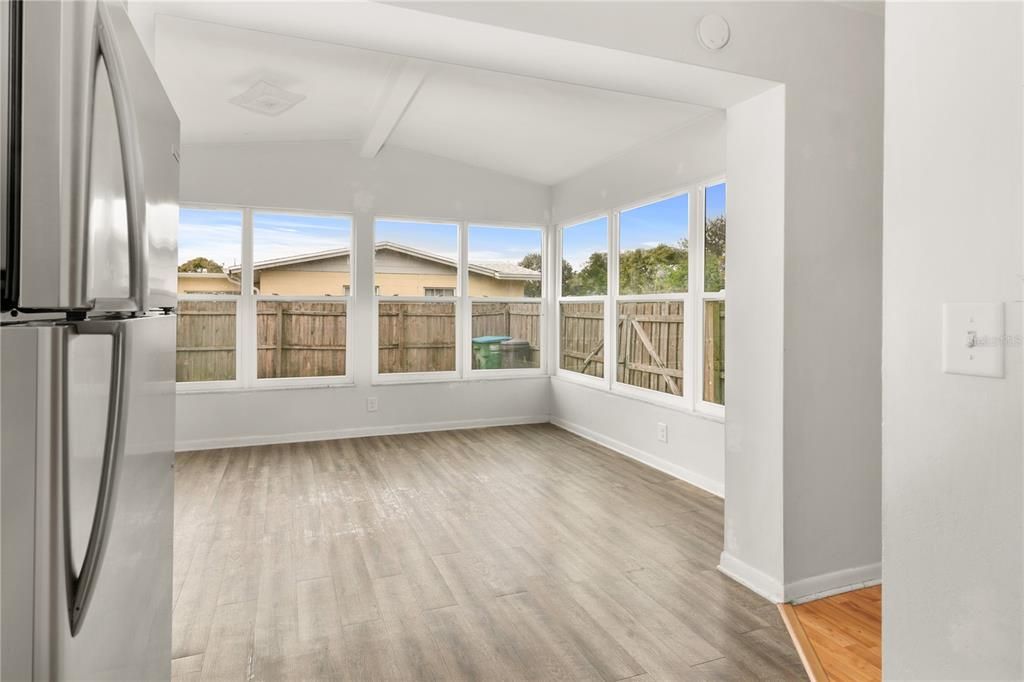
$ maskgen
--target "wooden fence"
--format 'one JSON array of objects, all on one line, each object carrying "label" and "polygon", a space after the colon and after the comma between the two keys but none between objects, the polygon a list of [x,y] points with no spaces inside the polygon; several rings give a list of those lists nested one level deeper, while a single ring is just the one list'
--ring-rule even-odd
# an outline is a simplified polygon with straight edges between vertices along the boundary
[{"label": "wooden fence", "polygon": [[703,355],[704,359],[703,378],[703,398],[707,401],[724,405],[725,395],[724,379],[725,375],[724,355],[725,339],[725,301],[708,300],[704,302],[704,343]]},{"label": "wooden fence", "polygon": [[177,336],[176,373],[178,382],[222,380],[234,380],[236,370],[236,296],[229,300],[204,301],[180,300],[177,307]]},{"label": "wooden fence", "polygon": [[455,304],[450,302],[428,303],[390,303],[380,302],[378,316],[378,336],[379,352],[378,369],[379,373],[453,371],[456,367],[455,362]]},{"label": "wooden fence", "polygon": [[[347,312],[344,302],[295,302],[257,301],[257,370],[259,378],[339,375],[345,373]],[[678,301],[622,302],[617,304],[618,346],[615,355],[618,382],[678,395],[683,387],[683,303]],[[380,373],[450,371],[455,369],[456,308],[452,302],[423,303],[380,302],[378,326]],[[177,371],[178,381],[229,380],[235,378],[235,300],[197,301],[179,301]],[[604,341],[603,304],[599,302],[568,302],[560,304],[561,330],[560,367],[598,377],[604,376]],[[540,303],[473,303],[472,336],[507,336],[530,341],[532,364],[540,366]],[[703,387],[704,400],[724,402],[724,301],[706,301],[705,312]]]},{"label": "wooden fence", "polygon": [[346,304],[342,302],[285,302],[257,300],[257,378],[336,376],[345,375],[347,315]]},{"label": "wooden fence", "polygon": [[616,356],[616,379],[621,383],[682,396],[683,385],[683,301],[658,301],[654,302],[622,302],[617,304],[618,344]]},{"label": "wooden fence", "polygon": [[604,317],[603,312],[604,304],[600,302],[560,303],[560,334],[561,338],[560,359],[560,368],[597,377],[604,377],[603,345],[604,341]]}]

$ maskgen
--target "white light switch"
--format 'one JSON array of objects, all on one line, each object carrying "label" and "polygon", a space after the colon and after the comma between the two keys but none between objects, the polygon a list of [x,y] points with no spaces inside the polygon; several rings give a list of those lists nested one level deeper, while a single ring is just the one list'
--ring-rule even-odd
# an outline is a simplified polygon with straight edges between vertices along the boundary
[{"label": "white light switch", "polygon": [[948,303],[943,305],[943,343],[942,368],[945,373],[1002,378],[1004,374],[1004,305],[1000,303]]}]

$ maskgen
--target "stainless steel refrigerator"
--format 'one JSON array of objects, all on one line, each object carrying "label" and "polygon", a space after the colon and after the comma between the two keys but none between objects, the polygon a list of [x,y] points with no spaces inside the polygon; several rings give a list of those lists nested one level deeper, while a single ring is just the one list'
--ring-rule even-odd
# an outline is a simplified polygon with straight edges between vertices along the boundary
[{"label": "stainless steel refrigerator", "polygon": [[179,122],[121,2],[5,0],[0,11],[2,101],[0,185],[3,224],[0,329],[0,541],[0,675],[4,679],[166,679],[170,676],[174,433],[176,262]]}]

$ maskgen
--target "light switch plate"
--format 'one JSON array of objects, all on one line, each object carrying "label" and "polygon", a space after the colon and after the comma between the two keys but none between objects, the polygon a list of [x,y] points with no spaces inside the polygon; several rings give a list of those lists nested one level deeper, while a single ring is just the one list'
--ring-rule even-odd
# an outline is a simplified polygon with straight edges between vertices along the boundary
[{"label": "light switch plate", "polygon": [[1004,341],[1005,327],[1003,303],[948,303],[943,305],[943,339],[942,368],[944,373],[1000,378],[1004,377]]}]

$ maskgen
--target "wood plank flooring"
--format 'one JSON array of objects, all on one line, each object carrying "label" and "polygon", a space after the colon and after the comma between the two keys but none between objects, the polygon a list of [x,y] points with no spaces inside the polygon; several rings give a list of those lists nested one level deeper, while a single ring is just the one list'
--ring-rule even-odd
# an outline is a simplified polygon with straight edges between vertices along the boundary
[{"label": "wood plank flooring", "polygon": [[174,679],[283,680],[696,680],[807,679],[776,607],[716,571],[723,533],[721,499],[548,424],[195,452],[177,456],[175,511],[173,670]]},{"label": "wood plank flooring", "polygon": [[789,607],[790,611],[791,628],[796,625],[797,637],[804,641],[796,646],[802,648],[812,670],[811,678],[817,682],[876,682],[882,679],[881,662],[881,586],[875,586]]}]

